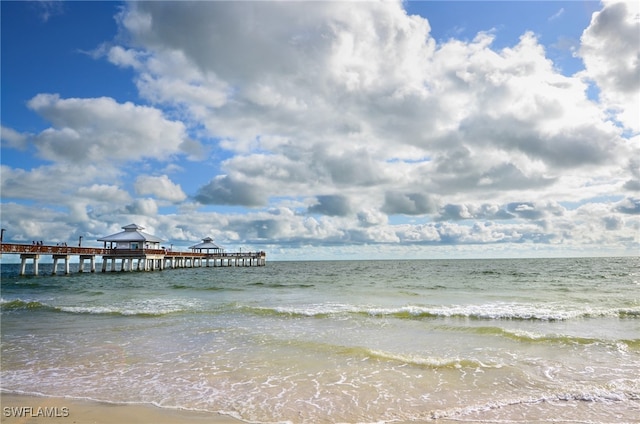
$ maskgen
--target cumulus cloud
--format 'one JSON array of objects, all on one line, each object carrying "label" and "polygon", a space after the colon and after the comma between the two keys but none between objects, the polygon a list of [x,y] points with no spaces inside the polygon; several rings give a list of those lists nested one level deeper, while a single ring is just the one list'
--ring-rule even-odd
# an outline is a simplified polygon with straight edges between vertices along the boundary
[{"label": "cumulus cloud", "polygon": [[33,206],[14,203],[12,202],[2,202],[2,226],[10,232],[12,240],[26,243],[30,243],[34,240],[52,242],[68,241],[72,240],[77,241],[78,238],[77,227],[68,223],[66,212],[58,211],[48,208],[34,208]]},{"label": "cumulus cloud", "polygon": [[158,206],[155,200],[150,198],[143,198],[139,199],[135,199],[133,203],[125,206],[125,210],[127,214],[136,215],[147,217],[152,217],[156,215],[158,211]]},{"label": "cumulus cloud", "polygon": [[627,198],[622,201],[616,206],[616,210],[625,214],[629,214],[636,215],[640,214],[640,198]]},{"label": "cumulus cloud", "polygon": [[603,221],[606,229],[610,231],[616,230],[620,230],[622,227],[624,223],[624,221],[621,217],[617,216],[608,216],[603,218]]},{"label": "cumulus cloud", "polygon": [[199,189],[194,198],[199,202],[205,204],[230,205],[239,205],[251,207],[264,206],[267,204],[267,199],[264,193],[260,188],[241,180],[226,175],[216,177],[207,184]]},{"label": "cumulus cloud", "polygon": [[27,103],[29,107],[54,125],[33,137],[33,141],[42,157],[53,161],[88,162],[132,161],[147,158],[165,159],[172,154],[179,153],[180,144],[188,138],[183,123],[165,119],[161,111],[150,107],[135,105],[129,102],[121,104],[109,97],[84,99],[78,98],[64,99],[55,94],[38,94]]},{"label": "cumulus cloud", "polygon": [[[142,3],[132,5],[121,17],[121,23],[136,40],[139,51],[119,61],[141,67],[139,83],[152,74],[155,82],[173,78],[196,83],[199,95],[183,99],[193,117],[202,121],[213,136],[227,141],[219,145],[238,153],[227,165],[227,170],[274,196],[290,195],[288,184],[271,184],[275,169],[289,174],[294,166],[304,170],[295,172],[303,181],[346,186],[385,186],[391,183],[399,191],[414,183],[442,192],[490,186],[498,190],[551,186],[564,167],[579,167],[619,160],[622,141],[615,127],[603,120],[602,111],[587,98],[583,80],[561,75],[546,56],[544,48],[532,33],[525,33],[518,44],[498,51],[491,47],[495,34],[481,33],[471,42],[449,41],[438,46],[429,34],[430,26],[422,17],[408,16],[399,3],[367,4],[316,3],[308,4],[246,3],[232,4],[213,2],[204,4]],[[389,160],[407,151],[432,159],[432,166],[419,164],[399,178]],[[170,104],[178,97],[164,87],[147,85],[140,92],[155,102]],[[467,161],[455,167],[456,153],[467,152]],[[252,149],[264,147],[270,154],[258,157]],[[190,22],[185,31],[169,31]],[[250,166],[248,159],[268,166]],[[262,142],[277,137],[287,142]],[[438,173],[447,167],[452,170],[450,175]],[[225,196],[225,203],[232,203],[231,196]],[[217,181],[229,181],[220,174]],[[262,24],[254,24],[258,15]],[[310,188],[304,195],[314,195]],[[202,187],[203,194],[212,188]],[[517,161],[504,161],[507,156]]]},{"label": "cumulus cloud", "polygon": [[438,221],[449,221],[472,220],[480,221],[511,220],[540,220],[551,216],[560,217],[565,214],[566,209],[560,205],[554,202],[530,202],[512,202],[504,205],[492,204],[448,204],[443,206],[439,211],[437,218]]},{"label": "cumulus cloud", "polygon": [[422,215],[430,213],[435,211],[435,205],[433,200],[427,194],[421,193],[408,193],[386,192],[384,205],[382,207],[382,211],[388,214]]},{"label": "cumulus cloud", "polygon": [[632,158],[629,161],[628,169],[633,178],[629,179],[624,185],[624,188],[631,191],[640,191],[640,158]]},{"label": "cumulus cloud", "polygon": [[167,175],[155,176],[141,175],[136,179],[135,186],[136,193],[140,195],[152,195],[161,200],[167,200],[171,202],[181,202],[187,198],[186,194],[181,189],[180,185],[173,183]]},{"label": "cumulus cloud", "polygon": [[11,128],[0,126],[0,139],[2,140],[2,144],[12,148],[23,150],[27,147],[28,140],[28,136],[20,133]]},{"label": "cumulus cloud", "polygon": [[[2,178],[0,178],[0,188],[3,199],[31,199],[36,202],[46,202],[50,204],[56,204],[79,190],[87,190],[81,186],[96,180],[112,180],[118,176],[111,168],[102,169],[90,164],[82,166],[65,163],[48,166],[42,166],[28,170],[1,165],[0,170]],[[78,174],[83,175],[83,181],[78,180]]]},{"label": "cumulus cloud", "polygon": [[132,200],[127,192],[114,185],[98,184],[94,184],[91,186],[80,187],[77,191],[77,195],[85,199],[89,199],[95,201],[110,203],[116,205]]},{"label": "cumulus cloud", "polygon": [[366,227],[378,226],[386,224],[388,222],[387,215],[376,209],[366,209],[361,211],[357,213],[357,218],[360,225]]},{"label": "cumulus cloud", "polygon": [[579,56],[583,59],[586,67],[585,75],[596,83],[600,89],[600,97],[604,105],[612,110],[617,119],[626,127],[637,133],[640,129],[640,39],[638,35],[640,31],[640,6],[638,2],[618,1],[607,0],[603,2],[604,6],[601,11],[594,13],[589,27],[582,34]]},{"label": "cumulus cloud", "polygon": [[308,212],[314,214],[314,213],[332,216],[347,216],[351,211],[351,207],[348,200],[345,196],[337,195],[323,195],[317,197],[317,203],[308,208]]}]

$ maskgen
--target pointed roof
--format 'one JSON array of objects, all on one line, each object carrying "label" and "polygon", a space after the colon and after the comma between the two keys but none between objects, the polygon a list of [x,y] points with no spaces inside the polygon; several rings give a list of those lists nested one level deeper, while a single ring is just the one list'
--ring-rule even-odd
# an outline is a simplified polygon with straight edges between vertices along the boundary
[{"label": "pointed roof", "polygon": [[213,244],[213,240],[211,237],[207,237],[203,239],[202,238],[202,243],[197,244],[188,248],[192,249],[216,249],[221,250],[222,248],[214,243]]},{"label": "pointed roof", "polygon": [[157,237],[141,231],[145,228],[140,226],[136,224],[130,224],[123,227],[124,231],[114,234],[98,239],[98,241],[113,242],[133,242],[137,241],[146,242],[160,243],[165,241]]}]

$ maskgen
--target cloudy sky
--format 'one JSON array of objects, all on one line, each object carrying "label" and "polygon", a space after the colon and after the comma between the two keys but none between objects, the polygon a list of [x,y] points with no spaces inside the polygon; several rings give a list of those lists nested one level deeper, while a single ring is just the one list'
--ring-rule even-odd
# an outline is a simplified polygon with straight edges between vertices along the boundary
[{"label": "cloudy sky", "polygon": [[9,2],[1,1],[1,215],[6,241],[76,242],[83,235],[83,245],[102,245],[94,240],[135,222],[181,250],[209,235],[229,250],[266,250],[270,259],[330,259],[611,255],[640,253],[640,15],[638,2],[480,2],[81,2]]}]

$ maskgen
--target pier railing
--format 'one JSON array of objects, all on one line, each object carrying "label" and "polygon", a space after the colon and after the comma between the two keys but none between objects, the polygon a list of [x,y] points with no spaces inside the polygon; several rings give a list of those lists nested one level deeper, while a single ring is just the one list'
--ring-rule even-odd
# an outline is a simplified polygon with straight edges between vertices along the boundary
[{"label": "pier railing", "polygon": [[164,251],[164,255],[169,258],[172,257],[186,257],[209,258],[231,258],[254,257],[259,257],[266,256],[266,253],[263,251],[252,252],[236,253],[211,253],[193,252],[171,251]]},{"label": "pier railing", "polygon": [[1,253],[16,254],[38,254],[67,255],[106,255],[111,249],[83,247],[59,246],[33,244],[33,245],[26,244],[2,243],[1,248]]}]

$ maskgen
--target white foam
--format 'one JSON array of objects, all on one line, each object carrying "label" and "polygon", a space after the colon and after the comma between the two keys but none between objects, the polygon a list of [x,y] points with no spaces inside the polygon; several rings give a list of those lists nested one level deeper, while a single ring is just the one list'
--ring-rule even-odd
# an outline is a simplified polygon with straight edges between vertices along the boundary
[{"label": "white foam", "polygon": [[372,315],[386,315],[407,314],[415,316],[465,317],[483,319],[511,319],[552,321],[557,320],[565,320],[583,317],[589,317],[618,316],[619,309],[598,309],[587,307],[581,308],[560,303],[554,304],[545,303],[540,304],[496,302],[492,303],[441,306],[435,305],[431,306],[409,305],[398,308],[373,308],[366,310]]},{"label": "white foam", "polygon": [[162,315],[190,310],[197,308],[200,302],[194,300],[174,299],[147,299],[145,300],[136,300],[123,302],[119,304],[95,306],[62,306],[58,308],[62,311],[71,313],[88,314],[110,314],[133,315]]}]

